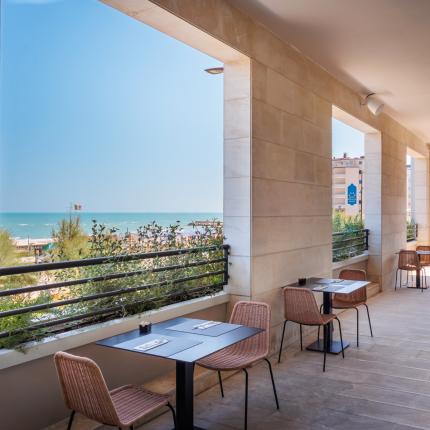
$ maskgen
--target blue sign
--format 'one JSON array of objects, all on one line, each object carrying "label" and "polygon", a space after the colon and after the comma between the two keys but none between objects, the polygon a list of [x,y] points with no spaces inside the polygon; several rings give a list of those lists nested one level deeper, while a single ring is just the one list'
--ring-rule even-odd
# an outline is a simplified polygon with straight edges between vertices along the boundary
[{"label": "blue sign", "polygon": [[357,204],[357,186],[353,184],[350,184],[347,188],[347,192],[348,196],[347,197],[347,201],[349,205],[353,205]]}]

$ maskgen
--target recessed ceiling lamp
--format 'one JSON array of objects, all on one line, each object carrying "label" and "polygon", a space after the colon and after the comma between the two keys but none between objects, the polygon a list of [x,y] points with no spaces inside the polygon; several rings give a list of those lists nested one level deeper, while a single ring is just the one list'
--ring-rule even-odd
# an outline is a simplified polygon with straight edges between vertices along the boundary
[{"label": "recessed ceiling lamp", "polygon": [[373,115],[377,116],[382,113],[382,112],[384,108],[384,104],[373,97],[376,93],[370,93],[364,97],[361,102],[361,105],[366,105],[369,110]]},{"label": "recessed ceiling lamp", "polygon": [[210,74],[215,75],[220,74],[224,72],[224,67],[213,67],[215,68],[211,68],[205,69],[206,72]]}]

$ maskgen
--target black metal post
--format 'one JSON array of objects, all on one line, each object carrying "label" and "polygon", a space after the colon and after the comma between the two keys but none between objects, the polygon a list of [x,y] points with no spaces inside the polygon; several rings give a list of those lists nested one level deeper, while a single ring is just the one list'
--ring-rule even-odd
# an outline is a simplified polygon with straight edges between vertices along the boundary
[{"label": "black metal post", "polygon": [[[326,314],[330,314],[331,312],[331,294],[327,292],[323,292],[323,313]],[[332,338],[333,325],[334,324],[330,323],[328,325],[328,329],[324,332],[325,344],[325,346],[326,344],[329,352],[331,348]]]},{"label": "black metal post", "polygon": [[193,405],[193,383],[194,363],[176,361],[176,426],[175,430],[204,430],[199,427],[194,426]]}]

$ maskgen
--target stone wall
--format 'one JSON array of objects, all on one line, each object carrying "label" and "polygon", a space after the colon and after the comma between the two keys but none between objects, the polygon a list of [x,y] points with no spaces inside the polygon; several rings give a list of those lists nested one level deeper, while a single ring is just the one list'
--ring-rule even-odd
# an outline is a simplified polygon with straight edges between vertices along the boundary
[{"label": "stone wall", "polygon": [[[374,148],[368,140],[368,149],[375,154],[375,176],[366,186],[378,195],[373,208],[369,274],[385,288],[391,288],[396,259],[395,252],[405,245],[406,177],[403,173],[407,146],[428,159],[428,150],[426,144],[386,114],[375,117],[360,102],[360,96],[291,46],[279,39],[267,29],[238,10],[228,0],[151,0],[157,5],[219,41],[247,56],[251,60],[250,135],[251,154],[249,178],[233,184],[226,177],[225,200],[229,194],[229,187],[239,187],[251,195],[249,221],[226,219],[226,229],[237,246],[243,241],[242,250],[249,249],[249,258],[240,258],[240,270],[232,269],[232,284],[241,286],[232,289],[233,301],[245,298],[269,302],[273,307],[273,323],[277,337],[282,319],[281,287],[301,276],[317,275],[331,276],[331,127],[332,107],[336,106],[374,128],[378,139]],[[103,0],[129,14],[145,21],[144,14],[139,12],[144,0]],[[247,112],[239,108],[225,110],[227,135],[230,122],[242,124]],[[159,28],[176,37],[171,28]],[[241,276],[241,282],[236,282],[237,276]]]}]

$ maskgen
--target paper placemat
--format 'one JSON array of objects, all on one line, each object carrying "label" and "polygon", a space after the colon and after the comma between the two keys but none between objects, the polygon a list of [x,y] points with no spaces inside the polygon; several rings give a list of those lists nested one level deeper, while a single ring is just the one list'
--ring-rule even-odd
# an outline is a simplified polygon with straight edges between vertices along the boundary
[{"label": "paper placemat", "polygon": [[168,327],[167,329],[170,330],[202,335],[207,336],[216,337],[234,330],[241,327],[241,325],[218,322],[214,321],[198,320],[191,320]]},{"label": "paper placemat", "polygon": [[330,285],[323,285],[315,287],[311,290],[316,291],[322,291],[329,290],[329,292],[333,292],[341,290],[345,287],[342,286],[329,284]]},{"label": "paper placemat", "polygon": [[140,345],[135,346],[134,349],[135,349],[139,351],[146,351],[160,346],[169,342],[169,340],[165,338],[158,338],[146,342]]},{"label": "paper placemat", "polygon": [[[117,344],[116,346],[123,349],[161,357],[168,357],[183,351],[197,345],[201,344],[202,342],[185,338],[175,337],[171,337],[154,333],[141,336],[137,338]],[[158,345],[154,345],[155,342],[159,342],[162,341]]]}]

